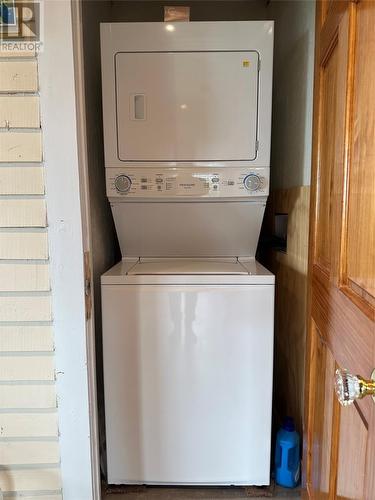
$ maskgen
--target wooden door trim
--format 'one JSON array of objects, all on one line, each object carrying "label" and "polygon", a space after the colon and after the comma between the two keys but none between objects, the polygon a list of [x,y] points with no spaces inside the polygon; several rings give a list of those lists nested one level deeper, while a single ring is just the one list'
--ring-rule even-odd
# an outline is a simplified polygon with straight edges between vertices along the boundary
[{"label": "wooden door trim", "polygon": [[96,374],[95,337],[93,291],[92,286],[86,289],[86,279],[92,280],[92,234],[90,220],[90,203],[88,183],[89,171],[87,153],[87,140],[85,98],[85,82],[83,44],[82,0],[71,1],[71,22],[73,45],[73,54],[75,85],[75,103],[77,111],[77,147],[80,190],[82,239],[84,253],[82,257],[84,262],[85,280],[86,326],[86,337],[87,357],[86,361],[89,411],[89,419],[88,426],[90,433],[90,448],[92,495],[93,500],[99,500],[101,496],[101,477],[99,447],[98,412]]},{"label": "wooden door trim", "polygon": [[349,60],[346,87],[346,95],[345,124],[343,171],[343,196],[342,223],[340,235],[339,278],[339,286],[343,291],[346,287],[347,279],[346,259],[347,251],[347,243],[346,232],[348,225],[348,208],[349,186],[349,169],[351,154],[351,141],[353,129],[352,111],[353,109],[354,87],[355,37],[356,9],[353,3],[350,7],[349,26],[349,33],[348,42],[349,46],[348,55]]},{"label": "wooden door trim", "polygon": [[[307,311],[305,365],[305,389],[304,408],[303,431],[302,481],[302,487],[303,485],[302,498],[311,498],[311,454],[313,437],[312,432],[313,412],[314,408],[313,401],[313,392],[309,382],[313,379],[313,372],[316,368],[312,358],[313,354],[312,324],[311,309],[311,288],[308,286],[307,295]],[[318,148],[313,148],[312,153],[311,186],[310,193],[309,228],[308,278],[308,284],[311,280],[313,267],[313,256],[315,253],[315,221],[317,217],[317,208],[316,204],[317,188],[316,190],[317,169],[313,167],[318,164]],[[312,140],[313,144],[319,140],[319,128],[318,123],[320,103],[319,95],[320,93],[320,73],[315,70],[317,66],[320,53],[319,38],[315,35],[319,32],[322,20],[322,7],[321,3],[317,2],[316,9],[315,32],[314,80],[313,101],[313,129]]]}]

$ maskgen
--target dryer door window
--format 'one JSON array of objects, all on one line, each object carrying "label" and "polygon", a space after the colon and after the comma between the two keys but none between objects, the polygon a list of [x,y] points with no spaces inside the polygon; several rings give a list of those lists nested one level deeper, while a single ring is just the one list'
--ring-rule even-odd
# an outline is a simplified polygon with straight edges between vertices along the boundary
[{"label": "dryer door window", "polygon": [[118,157],[123,161],[247,161],[256,159],[258,97],[258,53],[253,51],[225,52],[117,53],[115,57],[116,81]]}]

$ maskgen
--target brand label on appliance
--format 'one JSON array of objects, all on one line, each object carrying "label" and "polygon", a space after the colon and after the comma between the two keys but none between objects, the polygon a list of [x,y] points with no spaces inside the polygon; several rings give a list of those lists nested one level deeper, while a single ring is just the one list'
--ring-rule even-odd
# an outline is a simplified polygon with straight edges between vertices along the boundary
[{"label": "brand label on appliance", "polygon": [[183,194],[187,195],[192,194],[200,196],[208,192],[205,181],[200,177],[188,174],[179,174],[175,180],[176,195]]}]

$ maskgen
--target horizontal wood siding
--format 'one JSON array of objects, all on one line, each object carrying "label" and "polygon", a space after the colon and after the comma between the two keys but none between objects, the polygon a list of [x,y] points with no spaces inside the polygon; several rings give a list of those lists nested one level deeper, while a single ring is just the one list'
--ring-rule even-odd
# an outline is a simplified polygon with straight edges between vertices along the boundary
[{"label": "horizontal wood siding", "polygon": [[18,437],[58,437],[58,430],[57,413],[26,413],[22,414],[12,413],[0,413],[0,437],[3,438]]},{"label": "horizontal wood siding", "polygon": [[54,381],[54,361],[53,357],[49,355],[43,356],[15,356],[2,356],[0,360],[0,381]]},{"label": "horizontal wood siding", "polygon": [[57,440],[51,441],[42,441],[0,441],[0,461],[2,465],[14,465],[58,463],[59,459],[58,443]]},{"label": "horizontal wood siding", "polygon": [[0,131],[0,162],[42,162],[42,139],[40,131],[22,132],[4,131]]},{"label": "horizontal wood siding", "polygon": [[49,295],[11,296],[0,296],[0,322],[15,322],[20,321],[24,322],[43,321],[52,321],[51,298]]},{"label": "horizontal wood siding", "polygon": [[46,208],[44,199],[0,199],[0,227],[6,228],[9,227],[46,227]]},{"label": "horizontal wood siding", "polygon": [[5,263],[0,261],[0,292],[27,291],[47,291],[50,289],[49,270],[49,265],[45,263],[39,263],[35,264],[31,263]]},{"label": "horizontal wood siding", "polygon": [[45,499],[52,500],[63,500],[62,494],[58,494],[54,495],[48,494],[47,496],[43,495],[23,495],[22,493],[22,496],[17,495],[19,496],[6,497],[7,499],[16,500],[47,500]]},{"label": "horizontal wood siding", "polygon": [[[41,489],[41,485],[46,491],[52,491],[60,489],[61,485],[61,480],[59,470],[57,467],[48,467],[50,468],[15,469],[0,470],[0,487],[3,492],[6,493],[14,491],[22,491],[33,492]],[[39,498],[39,500],[50,500],[51,496],[49,495],[43,499]],[[24,496],[21,500],[25,500]]]},{"label": "horizontal wood siding", "polygon": [[38,91],[38,76],[37,59],[34,51],[27,52],[9,43],[2,45],[0,52],[0,466],[0,489],[8,498],[62,500],[61,488],[55,368],[49,264],[47,217],[46,212],[40,107]]},{"label": "horizontal wood siding", "polygon": [[36,59],[32,59],[27,61],[7,60],[0,60],[0,92],[12,93],[23,92],[37,92],[38,88],[37,65]]},{"label": "horizontal wood siding", "polygon": [[19,325],[15,326],[11,325],[0,326],[0,352],[49,352],[53,351],[54,347],[52,327],[50,326]]},{"label": "horizontal wood siding", "polygon": [[0,408],[12,410],[15,409],[24,409],[28,410],[33,409],[47,409],[56,408],[57,404],[56,399],[56,392],[54,384],[34,384],[30,383],[29,385],[23,384],[0,384]]},{"label": "horizontal wood siding", "polygon": [[16,167],[0,167],[0,195],[44,195],[44,182],[43,167],[26,167],[18,166]]},{"label": "horizontal wood siding", "polygon": [[0,259],[11,259],[20,260],[35,259],[44,260],[48,259],[48,241],[46,232],[2,232],[0,229]]},{"label": "horizontal wood siding", "polygon": [[5,95],[0,95],[0,127],[8,129],[13,128],[40,128],[39,96],[21,96],[15,95],[11,96]]}]

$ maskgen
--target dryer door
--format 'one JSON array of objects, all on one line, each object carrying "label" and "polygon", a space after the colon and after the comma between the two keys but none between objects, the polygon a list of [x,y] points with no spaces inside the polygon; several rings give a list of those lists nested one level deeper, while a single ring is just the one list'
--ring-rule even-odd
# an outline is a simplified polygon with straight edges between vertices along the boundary
[{"label": "dryer door", "polygon": [[116,79],[118,157],[123,161],[237,161],[255,160],[256,156],[258,102],[258,53],[254,51],[199,51],[193,52],[117,53],[115,57]]}]

